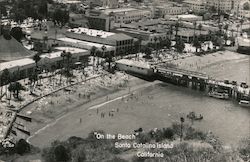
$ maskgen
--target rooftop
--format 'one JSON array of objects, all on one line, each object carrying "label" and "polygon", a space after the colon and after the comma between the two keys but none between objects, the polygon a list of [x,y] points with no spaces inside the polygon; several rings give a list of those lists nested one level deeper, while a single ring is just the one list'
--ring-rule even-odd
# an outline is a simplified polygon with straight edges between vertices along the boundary
[{"label": "rooftop", "polygon": [[32,54],[32,52],[28,51],[22,44],[17,41],[12,37],[9,40],[5,38],[2,36],[0,36],[0,60],[3,61],[11,61],[13,60],[22,58],[31,56]]},{"label": "rooftop", "polygon": [[187,14],[189,15],[179,15],[176,17],[181,18],[197,18],[201,16],[197,16],[192,14]]},{"label": "rooftop", "polygon": [[183,1],[183,3],[195,4],[202,5],[206,3],[202,0],[187,0]]},{"label": "rooftop", "polygon": [[122,59],[115,62],[118,63],[123,64],[136,67],[144,68],[148,68],[146,69],[151,68],[150,65],[145,62],[139,61],[135,61],[126,59]]},{"label": "rooftop", "polygon": [[241,46],[250,47],[250,39],[244,38],[240,37],[242,38],[238,38],[239,46]]},{"label": "rooftop", "polygon": [[[76,44],[80,44],[81,45],[86,46],[86,49],[89,49],[94,46],[98,48],[102,48],[103,44],[96,43],[84,41],[76,39],[74,39],[65,37],[63,38],[58,38],[57,40],[61,41],[68,42]],[[114,47],[113,46],[105,45],[107,49],[114,50]]]},{"label": "rooftop", "polygon": [[[11,61],[0,63],[0,71],[4,70],[5,69],[17,68],[20,67],[28,65],[35,64],[35,61],[31,58],[22,58],[24,59],[20,59],[12,61]],[[50,58],[50,59],[54,58],[61,57],[61,52],[65,50],[65,51],[70,52],[73,54],[82,53],[82,52],[86,52],[87,50],[77,48],[67,47],[59,47],[55,48],[60,51],[49,53],[48,53],[41,55],[41,58]]]},{"label": "rooftop", "polygon": [[20,67],[31,64],[35,64],[35,61],[33,59],[29,58],[26,58],[17,60],[6,62],[0,64],[0,71],[4,70],[5,69],[10,69],[16,67]]},{"label": "rooftop", "polygon": [[96,37],[106,38],[112,35],[115,35],[115,33],[103,31],[101,30],[90,29],[86,28],[81,28],[81,27],[79,28],[69,29],[68,32],[72,32],[78,34],[83,34],[91,36]]},{"label": "rooftop", "polygon": [[126,12],[136,11],[139,9],[131,8],[117,8],[115,9],[105,9],[102,11],[106,14],[110,14],[112,11],[113,13]]}]

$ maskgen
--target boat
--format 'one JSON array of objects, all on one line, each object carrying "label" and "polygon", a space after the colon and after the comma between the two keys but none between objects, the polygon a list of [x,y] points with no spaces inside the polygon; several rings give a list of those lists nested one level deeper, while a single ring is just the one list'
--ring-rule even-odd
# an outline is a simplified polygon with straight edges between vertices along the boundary
[{"label": "boat", "polygon": [[229,97],[228,93],[225,92],[211,91],[207,94],[211,97],[212,97],[220,99],[229,99]]},{"label": "boat", "polygon": [[193,112],[191,112],[187,115],[187,119],[188,118],[192,120],[202,120],[203,118],[204,117],[200,114],[198,117],[195,113],[196,112],[191,111]]},{"label": "boat", "polygon": [[250,107],[250,100],[249,96],[243,95],[245,96],[242,96],[239,102],[239,105],[245,107]]},{"label": "boat", "polygon": [[240,100],[239,103],[240,106],[249,107],[250,107],[250,102],[246,100]]}]

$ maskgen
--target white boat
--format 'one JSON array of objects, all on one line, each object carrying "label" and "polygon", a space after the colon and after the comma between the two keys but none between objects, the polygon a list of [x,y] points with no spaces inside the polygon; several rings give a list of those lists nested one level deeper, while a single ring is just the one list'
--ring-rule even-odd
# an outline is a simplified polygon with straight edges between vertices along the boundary
[{"label": "white boat", "polygon": [[240,106],[249,107],[250,107],[250,101],[244,100],[240,100],[239,103]]},{"label": "white boat", "polygon": [[229,97],[228,93],[222,92],[224,93],[221,93],[216,91],[212,91],[207,94],[211,97],[212,97],[220,99],[229,99]]}]

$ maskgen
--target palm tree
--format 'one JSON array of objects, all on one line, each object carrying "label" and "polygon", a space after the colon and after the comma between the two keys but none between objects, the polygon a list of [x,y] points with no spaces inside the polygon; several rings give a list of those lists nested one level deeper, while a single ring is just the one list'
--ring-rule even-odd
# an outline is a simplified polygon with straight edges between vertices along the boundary
[{"label": "palm tree", "polygon": [[175,46],[176,50],[180,53],[182,53],[185,48],[185,45],[182,39],[178,38],[180,39],[177,39]]},{"label": "palm tree", "polygon": [[102,53],[99,48],[96,52],[97,61],[95,62],[97,62],[96,67],[97,67],[96,70],[98,69],[99,65],[99,57],[101,57]]},{"label": "palm tree", "polygon": [[70,81],[68,80],[71,75],[70,70],[70,65],[72,56],[71,52],[66,52],[66,55],[65,55],[67,62],[66,74],[67,78],[67,82]]},{"label": "palm tree", "polygon": [[222,34],[222,26],[223,28],[222,24],[219,24],[218,29],[219,27],[219,36],[223,35]]},{"label": "palm tree", "polygon": [[105,52],[107,48],[104,44],[101,48],[102,50],[102,57],[105,58]]},{"label": "palm tree", "polygon": [[238,24],[236,25],[237,31],[237,38],[238,36],[238,35],[240,24]]},{"label": "palm tree", "polygon": [[142,40],[143,40],[141,36],[138,38],[139,48],[139,54],[141,51],[141,46]]},{"label": "palm tree", "polygon": [[154,37],[155,46],[155,50],[157,50],[157,42],[158,38],[156,37]]},{"label": "palm tree", "polygon": [[110,70],[111,67],[112,57],[110,53],[107,53],[109,54],[105,56],[106,63],[107,61],[108,63],[108,69]]},{"label": "palm tree", "polygon": [[62,61],[63,66],[60,67],[62,68],[60,74],[60,79],[59,84],[61,84],[62,79],[62,75],[64,67],[66,54],[66,53],[65,49],[61,54],[60,56],[61,56],[63,60]]},{"label": "palm tree", "polygon": [[166,49],[170,49],[171,45],[171,40],[168,38],[166,38],[166,39],[162,41],[162,46],[168,48]]},{"label": "palm tree", "polygon": [[171,42],[172,39],[173,29],[173,25],[171,23],[169,30],[169,38]]},{"label": "palm tree", "polygon": [[14,82],[10,84],[8,88],[10,92],[14,92],[14,97],[18,99],[19,99],[19,95],[20,91],[24,90],[25,89],[21,84],[20,82]]},{"label": "palm tree", "polygon": [[198,38],[196,36],[193,42],[193,46],[196,48],[196,52],[198,52],[198,49],[201,48],[201,44]]},{"label": "palm tree", "polygon": [[178,20],[175,25],[175,33],[176,31],[175,39],[177,42],[178,30],[179,32],[180,23]]},{"label": "palm tree", "polygon": [[96,56],[97,48],[98,47],[92,46],[90,50],[90,55],[93,56],[93,68],[94,70]]},{"label": "palm tree", "polygon": [[[41,54],[37,53],[33,56],[33,60],[34,60],[36,65],[35,74],[36,80],[35,81],[37,81],[38,69],[38,63],[41,59],[40,55]],[[35,83],[36,82],[34,82],[34,83]]]},{"label": "palm tree", "polygon": [[244,21],[242,18],[240,21],[241,31],[242,34],[242,28]]},{"label": "palm tree", "polygon": [[210,29],[208,32],[208,38],[210,42],[212,38],[212,31]]},{"label": "palm tree", "polygon": [[8,69],[4,69],[2,74],[1,77],[2,81],[2,85],[5,85],[6,95],[7,98],[7,93],[8,91],[7,86],[10,82],[10,73]]},{"label": "palm tree", "polygon": [[229,26],[227,23],[224,27],[224,29],[226,33],[227,34]]},{"label": "palm tree", "polygon": [[199,23],[198,28],[200,32],[200,36],[201,35],[202,27],[203,27],[201,23],[200,25]]},{"label": "palm tree", "polygon": [[231,36],[234,37],[234,30],[232,29],[229,31],[231,32]]},{"label": "palm tree", "polygon": [[146,58],[150,59],[151,57],[152,52],[152,48],[151,48],[147,46],[146,46],[145,50]]},{"label": "palm tree", "polygon": [[194,32],[194,39],[196,34],[196,30],[197,22],[196,21],[193,22]]}]

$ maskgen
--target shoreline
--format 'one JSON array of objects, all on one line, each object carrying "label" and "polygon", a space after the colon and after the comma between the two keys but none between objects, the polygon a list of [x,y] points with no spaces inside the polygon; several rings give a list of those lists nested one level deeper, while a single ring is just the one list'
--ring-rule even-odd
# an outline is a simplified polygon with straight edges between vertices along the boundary
[{"label": "shoreline", "polygon": [[[103,106],[104,106],[105,109],[105,105],[109,103],[105,103],[105,96],[117,96],[115,95],[120,94],[123,92],[128,93],[129,85],[128,87],[120,89],[116,91],[105,91],[107,92],[106,94],[102,94],[102,96],[97,97],[93,100],[91,102],[75,104],[74,106],[70,105],[69,103],[67,104],[71,106],[70,110],[73,110],[69,112],[67,111],[59,116],[54,117],[53,120],[52,120],[48,123],[42,124],[44,125],[40,127],[40,129],[35,129],[37,130],[32,132],[38,132],[39,135],[40,131],[38,130],[41,130],[41,132],[47,128],[51,126],[52,126],[65,117],[66,117],[74,113],[79,111],[83,111],[81,108],[76,108],[79,107],[85,107],[84,111],[86,111],[90,110],[87,108],[98,106],[96,107]],[[229,60],[225,60],[221,62],[216,62],[215,64],[220,64],[227,63],[225,62]],[[135,87],[140,86],[140,82],[134,85]],[[144,81],[142,82],[147,82],[143,84],[145,85],[149,82]],[[232,61],[239,60],[237,59],[232,59]],[[186,60],[184,59],[180,60],[184,62]],[[33,138],[33,136],[29,138],[29,140]],[[136,80],[141,80],[137,78],[136,78]],[[129,79],[129,82],[131,82],[131,79]],[[113,97],[114,98],[111,97],[112,98],[111,100],[115,98]],[[214,66],[214,64],[213,65],[210,66]],[[151,83],[150,81],[149,85]],[[115,87],[110,88],[113,89],[113,88]],[[134,87],[130,88],[133,89],[133,88]],[[108,88],[106,89],[111,89],[109,88]],[[119,98],[119,97],[120,96],[116,97]],[[36,133],[35,135],[37,135]],[[50,126],[47,126],[48,125]]]},{"label": "shoreline", "polygon": [[[111,90],[107,91],[103,88],[102,92],[105,92],[99,96],[95,96],[94,98],[89,101],[81,101],[73,103],[73,105],[72,105],[69,104],[64,106],[70,106],[70,110],[67,110],[62,112],[58,115],[53,117],[52,119],[42,123],[37,122],[37,124],[32,130],[31,136],[26,139],[30,139],[31,138],[39,132],[56,123],[61,119],[75,112],[80,111],[86,111],[90,110],[90,108],[94,109],[96,105],[97,107],[98,105],[102,106],[105,102],[109,103],[119,99],[122,97],[128,96],[129,94],[130,93],[137,90],[138,89],[143,88],[148,85],[150,86],[153,83],[149,82],[149,83],[143,80],[136,78],[131,78],[133,79],[129,79],[129,82],[136,80],[136,82],[140,82],[137,84],[131,86],[133,87],[128,87],[117,89],[114,88],[116,87],[112,87]],[[109,101],[105,101],[107,95],[110,99]],[[85,109],[81,109],[81,105],[85,107]],[[131,91],[129,92],[128,90],[130,89]],[[30,117],[34,118],[32,115]]]}]

